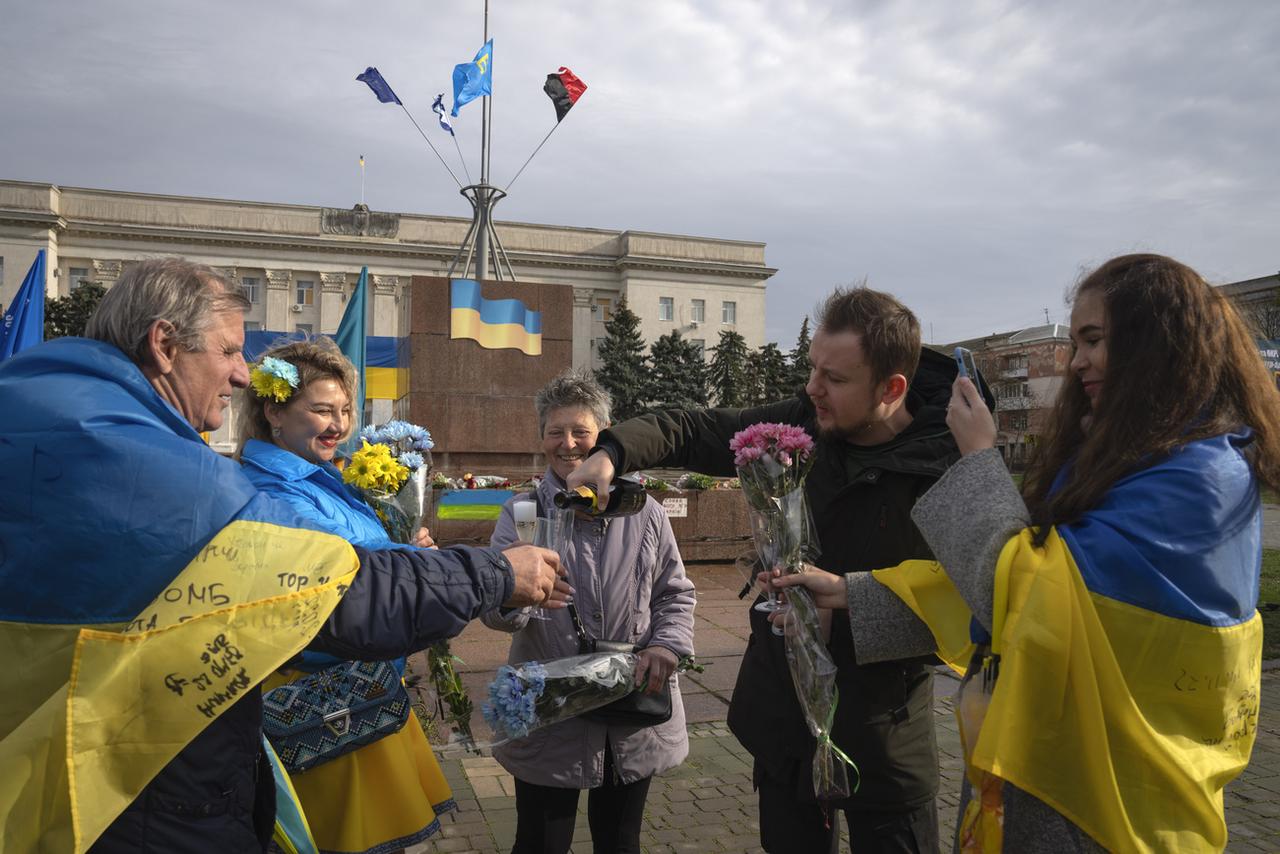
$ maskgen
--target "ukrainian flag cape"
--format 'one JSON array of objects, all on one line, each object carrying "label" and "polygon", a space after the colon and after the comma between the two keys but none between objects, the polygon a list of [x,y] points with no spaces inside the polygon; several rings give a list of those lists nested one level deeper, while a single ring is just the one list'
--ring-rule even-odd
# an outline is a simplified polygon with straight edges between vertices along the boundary
[{"label": "ukrainian flag cape", "polygon": [[278,502],[257,495],[236,464],[213,453],[122,353],[106,344],[59,338],[0,364],[0,663],[0,850],[84,851],[183,747],[238,699],[309,642],[350,584],[359,563],[346,541],[312,530]]},{"label": "ukrainian flag cape", "polygon": [[[992,652],[1000,661],[998,677],[969,758],[969,774],[1008,781],[1053,807],[1112,852],[1219,851],[1228,841],[1221,790],[1247,766],[1255,736],[1259,706],[1262,627],[1256,608],[1261,554],[1261,517],[1258,490],[1239,448],[1248,437],[1222,436],[1189,444],[1168,459],[1117,483],[1100,506],[1075,524],[1058,526],[1040,548],[1026,529],[1007,542],[996,564]],[[897,591],[934,630],[941,648],[964,646],[956,627],[963,622],[963,605],[937,590],[936,575],[914,568],[914,581],[932,596],[911,595],[912,574],[883,569],[874,577]],[[1000,851],[999,809],[985,809],[978,790],[960,831],[971,835],[975,850]]]}]

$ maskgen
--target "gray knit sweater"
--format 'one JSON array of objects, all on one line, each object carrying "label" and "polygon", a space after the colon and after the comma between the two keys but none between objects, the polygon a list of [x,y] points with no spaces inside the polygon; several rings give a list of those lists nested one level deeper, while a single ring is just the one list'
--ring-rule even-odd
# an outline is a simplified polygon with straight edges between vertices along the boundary
[{"label": "gray knit sweater", "polygon": [[[1001,550],[1009,539],[1029,524],[1029,514],[997,451],[990,449],[963,456],[917,503],[911,516],[978,621],[989,630],[992,620],[994,569]],[[1030,854],[1101,851],[1105,850],[1069,820],[1035,797],[1006,782],[1003,789],[1004,811],[1004,851]],[[962,785],[960,811],[961,817],[972,795],[967,778]],[[850,619],[858,619],[854,598],[855,576],[850,576]]]}]

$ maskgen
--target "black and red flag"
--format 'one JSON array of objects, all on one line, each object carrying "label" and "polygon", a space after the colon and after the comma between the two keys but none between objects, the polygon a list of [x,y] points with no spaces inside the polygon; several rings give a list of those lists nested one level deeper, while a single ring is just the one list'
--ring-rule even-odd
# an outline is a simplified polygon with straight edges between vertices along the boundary
[{"label": "black and red flag", "polygon": [[566,67],[560,67],[559,72],[547,75],[544,91],[551,98],[557,114],[557,124],[561,121],[581,96],[588,86],[583,82]]}]

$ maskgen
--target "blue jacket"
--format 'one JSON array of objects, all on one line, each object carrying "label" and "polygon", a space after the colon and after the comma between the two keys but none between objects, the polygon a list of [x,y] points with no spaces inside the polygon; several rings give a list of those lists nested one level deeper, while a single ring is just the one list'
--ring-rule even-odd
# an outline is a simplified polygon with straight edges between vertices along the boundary
[{"label": "blue jacket", "polygon": [[[241,459],[245,476],[258,490],[287,504],[296,514],[319,530],[342,537],[353,545],[373,550],[396,548],[372,509],[343,482],[340,471],[331,463],[316,465],[291,452],[262,441],[249,439],[242,450]],[[341,659],[321,653],[308,651],[303,654],[301,669],[312,671],[337,663]],[[404,658],[393,662],[403,674]]]},{"label": "blue jacket", "polygon": [[[322,527],[286,504],[257,491],[240,466],[213,453],[178,412],[158,395],[134,363],[116,348],[99,342],[65,337],[33,347],[0,363],[0,626],[11,634],[0,645],[39,623],[48,631],[117,624],[133,619],[222,528],[237,518],[304,528]],[[92,846],[95,853],[262,851],[270,837],[274,811],[274,786],[261,754],[261,694],[250,690],[179,751]],[[513,585],[510,565],[498,550],[461,548],[436,551],[390,548],[355,548],[361,565],[349,590],[312,642],[312,648],[346,658],[390,659],[459,633],[468,621],[509,599]],[[0,697],[30,698],[33,668],[10,666],[0,673]],[[9,737],[23,718],[0,713],[0,742]],[[44,668],[71,667],[70,649],[39,663]],[[0,799],[0,824],[16,808],[28,800]]]},{"label": "blue jacket", "polygon": [[354,545],[370,549],[390,548],[394,546],[372,509],[341,481],[341,472],[331,463],[316,465],[295,454],[268,443],[251,439],[245,443],[241,456],[244,473],[250,482],[260,490],[286,502],[298,515],[314,524],[316,528],[340,536]]}]

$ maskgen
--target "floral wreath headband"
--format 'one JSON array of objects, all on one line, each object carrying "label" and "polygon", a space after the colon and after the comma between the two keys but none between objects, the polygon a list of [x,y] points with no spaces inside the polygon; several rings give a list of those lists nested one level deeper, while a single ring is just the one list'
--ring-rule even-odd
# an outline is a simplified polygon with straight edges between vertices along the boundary
[{"label": "floral wreath headband", "polygon": [[264,399],[272,399],[278,403],[286,402],[297,388],[300,382],[297,368],[287,361],[271,357],[266,357],[252,370],[250,378],[252,386],[257,396]]}]

